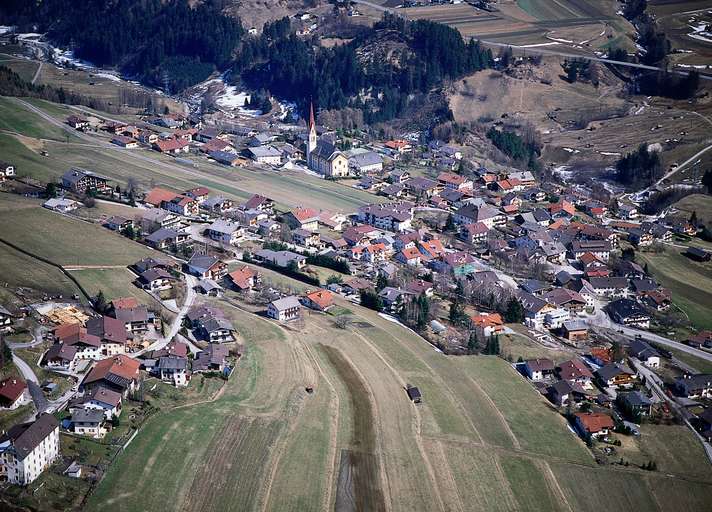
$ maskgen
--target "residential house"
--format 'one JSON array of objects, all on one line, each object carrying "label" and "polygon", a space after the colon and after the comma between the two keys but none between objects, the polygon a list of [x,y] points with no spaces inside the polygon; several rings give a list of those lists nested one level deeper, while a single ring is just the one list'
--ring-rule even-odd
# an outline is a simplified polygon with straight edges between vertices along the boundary
[{"label": "residential house", "polygon": [[407,298],[413,296],[413,294],[403,289],[392,287],[384,287],[378,294],[384,306],[384,310],[397,315],[402,309],[405,304]]},{"label": "residential house", "polygon": [[[248,162],[245,158],[231,151],[210,151],[208,154],[210,158],[219,163],[231,167],[244,167]],[[269,155],[273,152],[268,150],[275,150],[271,147],[267,147],[263,148],[253,148],[249,151],[253,153],[252,149],[257,150],[266,150],[258,152],[262,154],[260,156],[252,155],[254,160],[259,163],[278,164],[280,163],[280,159],[278,156],[275,160],[274,155]]]},{"label": "residential house", "polygon": [[432,266],[437,272],[444,273],[450,273],[457,277],[465,276],[471,274],[476,271],[477,263],[474,257],[470,254],[464,251],[456,251],[444,254],[439,261],[432,262]]},{"label": "residential house", "polygon": [[301,304],[296,296],[289,296],[270,302],[267,309],[267,316],[276,320],[284,322],[296,319],[300,317]]},{"label": "residential house", "polygon": [[471,179],[451,172],[441,172],[437,178],[438,184],[443,188],[458,190],[471,190],[474,185]]},{"label": "residential house", "polygon": [[562,380],[568,381],[572,383],[576,383],[584,389],[589,390],[594,388],[593,383],[593,374],[585,364],[579,359],[572,359],[561,363],[557,367],[557,371],[558,377]]},{"label": "residential house", "polygon": [[319,311],[326,311],[334,305],[334,298],[332,292],[325,290],[317,290],[305,295],[303,302],[306,307]]},{"label": "residential house", "polygon": [[712,374],[686,374],[675,380],[674,387],[677,394],[684,397],[693,399],[698,398],[712,398]]},{"label": "residential house", "polygon": [[320,237],[318,233],[302,229],[296,229],[291,232],[292,239],[292,243],[299,246],[307,248],[313,247],[317,247],[321,245]]},{"label": "residential house", "polygon": [[533,381],[540,381],[554,374],[555,366],[552,360],[545,358],[539,359],[529,359],[524,362],[524,370],[527,376]]},{"label": "residential house", "polygon": [[197,216],[199,213],[199,203],[195,200],[187,196],[179,195],[168,201],[163,201],[161,204],[161,208],[182,216]]},{"label": "residential house", "polygon": [[593,437],[597,438],[606,436],[614,427],[613,419],[608,414],[588,412],[579,412],[574,415],[575,418],[574,423],[576,428],[583,438],[587,439]]},{"label": "residential house", "polygon": [[454,215],[454,221],[458,224],[472,224],[481,222],[491,229],[504,226],[506,223],[506,216],[499,210],[491,206],[484,204],[480,205],[468,204],[457,210]]},{"label": "residential house", "polygon": [[228,245],[237,245],[238,241],[244,236],[244,228],[239,223],[224,219],[216,219],[206,230],[207,237],[213,240]]},{"label": "residential house", "polygon": [[572,243],[572,251],[574,258],[578,259],[586,253],[590,253],[600,260],[606,262],[609,260],[611,249],[611,244],[606,240],[574,240]]},{"label": "residential house", "polygon": [[625,298],[621,298],[611,302],[605,308],[610,317],[614,322],[628,326],[632,326],[646,329],[650,327],[650,322],[651,318],[647,311],[640,304],[634,300]]},{"label": "residential house", "polygon": [[319,212],[310,208],[300,207],[288,212],[284,216],[284,220],[291,229],[305,229],[311,231],[318,231],[318,216]]},{"label": "residential house", "polygon": [[157,208],[161,206],[164,202],[168,202],[172,200],[176,197],[180,195],[176,193],[169,190],[158,187],[155,187],[149,191],[144,198],[144,203]]},{"label": "residential house", "polygon": [[210,344],[205,349],[200,351],[195,357],[192,364],[192,373],[211,372],[213,371],[222,372],[227,365],[227,359],[229,355],[229,351],[228,346],[216,344]]},{"label": "residential house", "polygon": [[206,319],[201,320],[201,324],[198,330],[199,335],[208,342],[213,343],[218,343],[231,342],[235,340],[235,329],[229,320],[220,316],[213,316]]},{"label": "residential house", "polygon": [[0,409],[14,410],[30,402],[31,398],[29,392],[26,382],[20,378],[10,376],[0,382]]},{"label": "residential house", "polygon": [[137,283],[142,289],[154,292],[171,289],[175,278],[170,274],[164,270],[159,268],[153,268],[155,269],[150,269],[142,273],[138,276]]},{"label": "residential house", "polygon": [[660,364],[660,356],[659,352],[644,341],[639,339],[633,339],[628,347],[629,354],[642,362],[647,366],[651,368],[659,368]]},{"label": "residential house", "polygon": [[214,256],[199,254],[194,254],[186,265],[187,271],[191,274],[201,278],[205,278],[217,281],[221,279],[227,274],[228,268],[227,264]]},{"label": "residential house", "polygon": [[299,269],[306,267],[306,257],[302,255],[289,251],[274,251],[266,249],[263,249],[256,252],[254,256],[259,260],[282,268],[286,268],[293,264]]},{"label": "residential house", "polygon": [[153,144],[153,148],[160,153],[171,154],[175,155],[188,152],[190,148],[190,142],[184,139],[178,139],[173,138],[165,140],[158,140]]},{"label": "residential house", "polygon": [[45,354],[43,362],[49,369],[69,371],[75,371],[78,360],[77,355],[77,347],[66,345],[63,343],[54,343]]},{"label": "residential house", "polygon": [[190,242],[189,234],[184,232],[180,232],[167,228],[161,228],[149,235],[145,240],[148,245],[158,250],[163,250],[177,248]]},{"label": "residential house", "polygon": [[561,335],[574,345],[578,345],[580,341],[587,339],[588,335],[588,325],[582,320],[568,320],[563,323]]},{"label": "residential house", "polygon": [[636,373],[625,365],[618,363],[612,363],[597,369],[595,373],[598,379],[604,387],[608,387],[616,389],[620,387],[627,388],[632,386],[635,381]]},{"label": "residential house", "polygon": [[120,416],[122,408],[122,393],[97,385],[77,400],[69,405],[70,411],[76,407],[101,411],[106,420],[111,420],[112,418]]},{"label": "residential house", "polygon": [[590,277],[588,281],[594,291],[597,295],[611,298],[618,297],[626,297],[629,292],[628,278],[618,277]]},{"label": "residential house", "polygon": [[59,424],[53,415],[43,412],[35,421],[19,424],[11,427],[0,436],[0,479],[13,484],[25,486],[35,481],[43,471],[53,463],[60,455]]},{"label": "residential house", "polygon": [[77,209],[81,207],[81,203],[70,199],[64,198],[51,198],[44,202],[42,206],[45,208],[62,213],[68,213]]},{"label": "residential house", "polygon": [[109,179],[84,169],[74,167],[63,174],[61,179],[62,187],[77,194],[82,195],[90,191],[95,191],[101,193],[110,192],[114,191],[108,184]]},{"label": "residential house", "polygon": [[282,152],[272,146],[259,146],[257,147],[252,147],[248,148],[248,152],[251,158],[257,163],[269,165],[280,165],[282,161]]},{"label": "residential house", "polygon": [[635,390],[635,391],[621,393],[617,394],[616,400],[620,407],[632,417],[637,418],[648,416],[651,414],[653,402],[645,395],[639,391]]},{"label": "residential house", "polygon": [[104,413],[100,410],[92,408],[86,408],[78,407],[73,409],[71,419],[72,431],[76,434],[90,436],[94,438],[102,438],[106,431],[101,427],[105,421]]},{"label": "residential house", "polygon": [[151,234],[160,229],[168,229],[179,230],[182,221],[179,216],[160,208],[152,208],[141,212],[140,224],[143,232]]},{"label": "residential house", "polygon": [[121,320],[105,315],[100,317],[93,317],[86,321],[86,329],[89,334],[98,337],[101,341],[101,356],[106,357],[126,353],[126,346],[128,338],[128,333],[125,323]]},{"label": "residential house", "polygon": [[96,362],[85,377],[79,388],[90,391],[95,387],[100,386],[127,396],[129,392],[133,392],[137,388],[140,371],[139,372],[140,362],[125,355],[119,355]]},{"label": "residential house", "polygon": [[233,201],[222,196],[215,196],[215,197],[207,199],[200,203],[200,208],[209,211],[207,212],[218,214],[223,214],[229,210],[233,209],[234,205]]},{"label": "residential house", "polygon": [[356,174],[379,173],[383,170],[383,159],[379,154],[372,151],[365,151],[354,154],[348,158],[348,165]]},{"label": "residential house", "polygon": [[227,274],[227,280],[231,283],[233,287],[239,291],[251,291],[259,282],[259,273],[245,264],[244,266],[234,271]]},{"label": "residential house", "polygon": [[491,229],[483,221],[470,224],[463,224],[459,232],[458,237],[470,244],[477,244],[484,243],[487,239]]},{"label": "residential house", "polygon": [[505,332],[504,321],[499,313],[490,313],[480,312],[470,317],[470,325],[480,338],[487,338],[491,336],[502,334]]}]

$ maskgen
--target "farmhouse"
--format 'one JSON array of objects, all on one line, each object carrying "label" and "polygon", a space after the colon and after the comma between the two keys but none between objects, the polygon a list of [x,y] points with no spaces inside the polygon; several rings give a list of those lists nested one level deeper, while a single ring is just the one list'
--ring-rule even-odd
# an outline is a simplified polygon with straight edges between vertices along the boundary
[{"label": "farmhouse", "polygon": [[109,179],[84,169],[73,167],[62,175],[61,181],[63,188],[78,194],[82,195],[91,190],[99,192],[106,192],[112,190],[108,183]]},{"label": "farmhouse", "polygon": [[279,150],[271,146],[258,146],[256,147],[250,147],[248,150],[251,158],[257,163],[271,165],[278,165],[281,163],[282,155]]},{"label": "farmhouse", "polygon": [[301,305],[297,297],[293,296],[288,296],[269,303],[267,310],[267,316],[279,321],[287,321],[299,318],[300,314]]},{"label": "farmhouse", "polygon": [[16,425],[0,436],[0,473],[5,481],[18,485],[28,485],[37,479],[39,475],[59,457],[60,449],[59,424],[52,414],[42,413],[35,421]]}]

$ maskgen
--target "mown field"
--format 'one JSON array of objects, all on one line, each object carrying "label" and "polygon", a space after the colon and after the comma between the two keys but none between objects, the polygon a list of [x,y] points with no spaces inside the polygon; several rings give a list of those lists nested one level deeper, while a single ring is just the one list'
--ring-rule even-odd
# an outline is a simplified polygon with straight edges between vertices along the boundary
[{"label": "mown field", "polygon": [[681,254],[682,249],[671,247],[658,254],[638,252],[638,257],[643,263],[647,263],[653,275],[665,287],[671,290],[674,304],[685,312],[694,326],[700,329],[712,329],[712,262],[702,263],[696,262]]},{"label": "mown field", "polygon": [[97,269],[90,268],[71,271],[71,275],[77,280],[90,296],[94,297],[101,291],[108,302],[114,299],[125,297],[135,297],[142,303],[149,305],[155,305],[157,302],[148,293],[132,284],[137,277],[127,269],[123,268]]},{"label": "mown field", "polygon": [[[64,266],[125,266],[145,257],[155,255],[155,252],[137,243],[132,242],[121,236],[97,225],[78,220],[50,211],[39,206],[20,209],[2,209],[7,196],[3,193],[0,197],[0,223],[2,227],[1,238],[33,253],[44,257],[57,264]],[[28,200],[29,204],[37,204]]]}]

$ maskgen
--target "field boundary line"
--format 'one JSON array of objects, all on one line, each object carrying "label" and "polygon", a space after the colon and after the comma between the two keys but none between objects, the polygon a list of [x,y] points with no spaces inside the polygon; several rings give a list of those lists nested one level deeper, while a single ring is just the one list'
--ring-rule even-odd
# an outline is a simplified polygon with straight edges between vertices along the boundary
[{"label": "field boundary line", "polygon": [[[413,417],[412,422],[416,444],[426,467],[433,490],[441,510],[446,510],[439,488],[431,462],[428,457],[424,445],[420,427],[421,417],[417,407],[414,407],[415,414]],[[376,347],[365,337],[361,333],[354,332],[386,366],[392,372],[395,377],[401,384],[404,390],[407,384],[406,382],[397,371],[384,357]],[[384,463],[382,471],[385,472],[385,465]],[[372,392],[369,386],[369,391]]]},{"label": "field boundary line", "polygon": [[332,418],[331,425],[334,429],[333,433],[330,437],[330,442],[329,449],[331,453],[331,470],[328,474],[329,483],[325,488],[324,498],[325,504],[324,510],[330,510],[332,508],[332,495],[335,503],[336,498],[337,488],[334,484],[334,478],[336,470],[338,437],[339,432],[340,410],[340,399],[331,380],[321,366],[312,348],[305,344],[305,348],[308,355],[312,359],[318,370],[329,387],[333,398],[330,402],[330,408],[332,411]]},{"label": "field boundary line", "polygon": [[482,393],[482,394],[494,409],[498,417],[503,425],[504,429],[511,438],[515,449],[521,450],[521,446],[519,441],[515,435],[511,428],[507,422],[505,417],[488,394],[484,390],[472,377],[468,377],[478,391]]}]

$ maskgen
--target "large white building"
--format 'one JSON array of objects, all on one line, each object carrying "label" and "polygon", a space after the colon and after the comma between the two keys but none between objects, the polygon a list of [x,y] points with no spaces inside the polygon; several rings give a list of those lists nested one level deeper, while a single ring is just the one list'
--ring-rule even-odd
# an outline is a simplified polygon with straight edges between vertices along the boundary
[{"label": "large white building", "polygon": [[60,456],[59,425],[56,419],[51,414],[43,413],[36,421],[15,425],[0,437],[0,481],[8,482],[19,485],[27,485],[31,483]]}]

